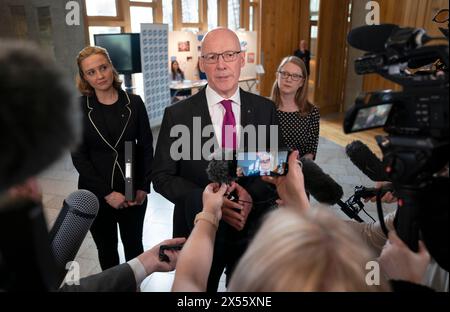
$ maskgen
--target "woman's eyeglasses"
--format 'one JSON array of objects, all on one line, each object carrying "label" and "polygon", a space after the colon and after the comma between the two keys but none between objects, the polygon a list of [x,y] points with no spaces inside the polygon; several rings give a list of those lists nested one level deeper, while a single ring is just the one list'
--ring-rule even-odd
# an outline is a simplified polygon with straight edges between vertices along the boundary
[{"label": "woman's eyeglasses", "polygon": [[278,73],[281,77],[283,79],[288,79],[290,76],[293,81],[298,81],[304,78],[304,76],[302,75],[297,74],[293,74],[283,71],[278,71]]}]

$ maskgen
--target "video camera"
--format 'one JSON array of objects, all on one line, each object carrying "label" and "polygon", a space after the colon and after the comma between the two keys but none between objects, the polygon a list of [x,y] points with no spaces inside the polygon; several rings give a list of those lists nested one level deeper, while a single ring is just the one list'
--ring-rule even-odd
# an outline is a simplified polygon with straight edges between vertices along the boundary
[{"label": "video camera", "polygon": [[[355,72],[361,75],[375,73],[402,86],[402,91],[396,92],[390,90],[371,92],[360,95],[353,106],[347,111],[343,125],[345,134],[384,126],[387,136],[376,136],[376,140],[383,153],[383,164],[399,200],[399,206],[395,221],[396,231],[412,250],[417,250],[419,236],[424,240],[429,251],[441,266],[448,270],[448,236],[446,232],[448,228],[448,197],[437,191],[448,187],[448,178],[438,177],[438,172],[447,166],[449,161],[449,90],[448,63],[449,59],[448,36],[436,38],[429,37],[423,29],[405,28],[390,24],[358,27],[348,34],[348,44],[367,53],[355,61]],[[447,44],[424,45],[435,40],[446,40]],[[427,66],[427,70],[414,73],[411,68]]]}]

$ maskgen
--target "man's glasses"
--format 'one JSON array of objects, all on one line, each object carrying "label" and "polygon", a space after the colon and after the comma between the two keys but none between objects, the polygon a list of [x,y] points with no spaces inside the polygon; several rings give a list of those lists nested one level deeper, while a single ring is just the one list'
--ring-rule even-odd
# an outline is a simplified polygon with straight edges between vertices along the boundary
[{"label": "man's glasses", "polygon": [[281,77],[283,79],[288,79],[290,76],[293,81],[298,81],[304,78],[303,75],[296,74],[292,74],[284,71],[278,71],[278,73]]},{"label": "man's glasses", "polygon": [[223,60],[226,62],[232,62],[236,60],[238,54],[242,52],[240,51],[226,51],[222,53],[209,53],[201,56],[206,64],[214,64],[218,62],[220,56],[222,56]]},{"label": "man's glasses", "polygon": [[260,159],[259,163],[260,162],[262,164],[266,164],[270,163],[270,158],[266,159]]},{"label": "man's glasses", "polygon": [[437,23],[444,23],[449,21],[449,10],[447,9],[441,9],[441,10],[437,12],[435,16],[433,17],[432,21],[436,22]]}]

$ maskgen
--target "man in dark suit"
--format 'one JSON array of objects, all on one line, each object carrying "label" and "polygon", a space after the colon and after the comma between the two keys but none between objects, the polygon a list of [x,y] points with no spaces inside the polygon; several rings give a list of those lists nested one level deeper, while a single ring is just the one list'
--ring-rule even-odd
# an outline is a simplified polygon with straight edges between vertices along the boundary
[{"label": "man in dark suit", "polygon": [[[242,128],[254,126],[256,136],[261,135],[266,143],[270,140],[270,125],[276,126],[276,111],[272,102],[262,97],[241,90],[238,85],[240,72],[245,62],[241,52],[239,39],[233,31],[221,28],[211,31],[203,38],[199,68],[207,75],[208,85],[193,96],[170,107],[166,108],[157,144],[152,171],[152,180],[156,191],[175,204],[173,223],[173,237],[189,236],[196,213],[202,211],[201,195],[204,188],[209,182],[206,171],[208,160],[205,154],[214,152],[214,145],[218,147],[245,150],[257,138],[244,135]],[[258,179],[248,179],[232,185],[236,189],[239,201],[235,202],[225,199],[222,209],[223,217],[218,230],[212,267],[208,283],[208,291],[216,291],[223,268],[227,267],[227,281],[234,266],[246,247],[249,237],[257,223],[261,214],[266,210],[267,196],[274,193],[272,188]],[[187,136],[182,129],[189,130]]]}]

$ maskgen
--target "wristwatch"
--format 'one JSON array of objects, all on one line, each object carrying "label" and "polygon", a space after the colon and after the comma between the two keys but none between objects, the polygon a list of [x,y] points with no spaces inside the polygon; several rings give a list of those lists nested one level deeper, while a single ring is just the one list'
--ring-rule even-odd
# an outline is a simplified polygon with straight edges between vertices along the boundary
[{"label": "wristwatch", "polygon": [[199,220],[203,220],[210,223],[217,229],[218,229],[219,223],[219,221],[217,217],[212,213],[204,211],[202,211],[196,215],[194,222],[194,226]]}]

